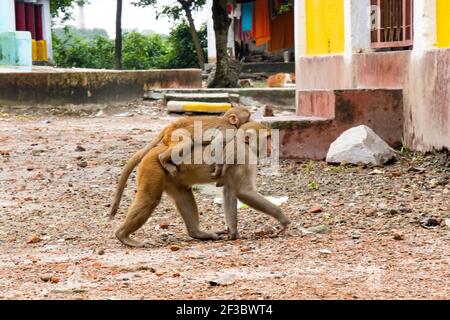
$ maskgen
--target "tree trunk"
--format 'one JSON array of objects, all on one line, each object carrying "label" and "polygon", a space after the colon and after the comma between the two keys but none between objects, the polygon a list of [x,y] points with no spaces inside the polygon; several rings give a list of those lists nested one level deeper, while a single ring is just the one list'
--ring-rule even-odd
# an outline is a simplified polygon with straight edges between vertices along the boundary
[{"label": "tree trunk", "polygon": [[228,31],[232,20],[229,18],[227,10],[227,0],[213,0],[213,4],[212,8],[216,41],[216,51],[217,57],[215,74],[213,79],[208,86],[212,88],[233,88],[238,86],[239,75],[242,67],[240,62],[229,56],[227,50],[227,45]]},{"label": "tree trunk", "polygon": [[122,0],[117,0],[116,22],[116,28],[115,49],[115,65],[117,70],[121,70],[122,68],[122,30],[121,26],[122,14]]},{"label": "tree trunk", "polygon": [[190,3],[187,2],[183,0],[179,0],[177,1],[181,4],[187,18],[190,28],[190,30],[194,44],[196,50],[199,66],[203,71],[205,64],[205,60],[202,47],[201,48],[201,43],[194,23],[191,10]]}]

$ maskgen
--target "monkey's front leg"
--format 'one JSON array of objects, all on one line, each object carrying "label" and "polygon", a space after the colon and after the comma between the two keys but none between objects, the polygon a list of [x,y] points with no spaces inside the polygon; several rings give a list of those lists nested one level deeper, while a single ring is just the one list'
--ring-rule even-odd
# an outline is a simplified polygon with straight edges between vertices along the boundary
[{"label": "monkey's front leg", "polygon": [[237,217],[237,200],[236,196],[232,187],[227,183],[224,187],[223,191],[225,219],[227,227],[228,235],[230,240],[235,240],[239,238],[237,226],[238,222]]}]

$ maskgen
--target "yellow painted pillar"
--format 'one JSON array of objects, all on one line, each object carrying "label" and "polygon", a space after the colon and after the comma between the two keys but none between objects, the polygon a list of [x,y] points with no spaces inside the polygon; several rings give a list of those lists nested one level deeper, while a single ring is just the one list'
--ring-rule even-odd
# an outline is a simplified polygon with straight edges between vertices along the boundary
[{"label": "yellow painted pillar", "polygon": [[307,54],[311,56],[316,55],[337,54],[344,53],[345,47],[344,7],[344,0],[306,0],[306,26],[307,48]]},{"label": "yellow painted pillar", "polygon": [[445,48],[450,47],[450,0],[436,0],[437,20],[437,39],[439,48]]},{"label": "yellow painted pillar", "polygon": [[36,61],[38,56],[37,49],[37,44],[36,40],[32,39],[32,60],[35,61]]},{"label": "yellow painted pillar", "polygon": [[47,48],[47,44],[46,40],[41,40],[36,42],[37,46],[37,60],[40,61],[47,61],[48,59]]}]

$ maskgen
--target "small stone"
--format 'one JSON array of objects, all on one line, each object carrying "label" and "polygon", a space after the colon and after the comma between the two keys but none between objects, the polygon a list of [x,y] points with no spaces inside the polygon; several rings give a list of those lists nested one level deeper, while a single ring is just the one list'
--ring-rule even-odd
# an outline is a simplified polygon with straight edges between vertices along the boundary
[{"label": "small stone", "polygon": [[360,232],[356,231],[354,231],[351,236],[352,236],[352,239],[360,239],[361,235]]},{"label": "small stone", "polygon": [[252,250],[250,247],[242,247],[241,246],[240,251],[244,253],[249,252]]},{"label": "small stone", "polygon": [[59,278],[52,276],[50,279],[50,283],[55,284],[60,282]]},{"label": "small stone", "polygon": [[165,222],[161,222],[159,225],[161,229],[167,230],[169,228],[170,224],[168,221],[163,221]]},{"label": "small stone", "polygon": [[0,150],[0,155],[4,156],[5,157],[9,157],[10,155],[10,151],[8,150]]},{"label": "small stone", "polygon": [[420,221],[421,226],[427,229],[430,229],[439,227],[440,223],[439,222],[436,218],[432,218],[428,217],[423,219]]},{"label": "small stone", "polygon": [[105,117],[106,115],[104,111],[102,110],[101,110],[97,112],[95,116],[98,117]]},{"label": "small stone", "polygon": [[101,250],[98,250],[97,254],[100,255],[104,255],[105,254],[105,250],[103,249],[99,249]]},{"label": "small stone", "polygon": [[320,205],[316,205],[310,209],[309,212],[312,213],[319,213],[323,211],[323,209]]},{"label": "small stone", "polygon": [[369,217],[373,216],[376,212],[376,209],[372,208],[366,208],[368,209],[364,209],[364,212],[365,216]]},{"label": "small stone", "polygon": [[257,231],[254,233],[257,238],[262,238],[267,237],[275,233],[275,229],[271,227],[267,227],[261,230]]},{"label": "small stone", "polygon": [[79,145],[75,148],[76,153],[77,152],[84,152],[87,150],[85,148]]},{"label": "small stone", "polygon": [[85,161],[82,161],[78,163],[78,166],[82,168],[86,168],[88,165],[89,164]]},{"label": "small stone", "polygon": [[393,231],[392,229],[392,232],[394,240],[400,241],[405,239],[405,238],[402,232],[399,231],[394,229]]},{"label": "small stone", "polygon": [[44,282],[49,282],[53,284],[59,283],[60,282],[59,278],[58,278],[54,276],[48,275],[43,275],[45,276],[41,276],[40,279]]},{"label": "small stone", "polygon": [[41,238],[37,235],[31,235],[27,241],[27,244],[33,244],[41,242]]},{"label": "small stone", "polygon": [[450,219],[445,219],[445,222],[446,226],[450,228]]},{"label": "small stone", "polygon": [[227,274],[223,274],[216,278],[216,279],[208,281],[211,286],[227,286],[233,284],[235,281],[235,275],[230,273],[225,273]]},{"label": "small stone", "polygon": [[424,173],[426,170],[425,168],[415,167],[409,167],[407,171],[410,172]]},{"label": "small stone", "polygon": [[178,251],[181,249],[179,246],[173,245],[169,247],[171,251],[175,251],[173,252]]},{"label": "small stone", "polygon": [[329,227],[325,225],[321,225],[313,227],[307,229],[308,232],[311,232],[316,234],[320,234],[329,232]]},{"label": "small stone", "polygon": [[332,251],[331,251],[327,249],[323,249],[318,252],[323,255],[328,255],[332,254]]},{"label": "small stone", "polygon": [[369,175],[379,175],[384,174],[384,171],[377,169],[374,170],[370,172],[369,171]]}]

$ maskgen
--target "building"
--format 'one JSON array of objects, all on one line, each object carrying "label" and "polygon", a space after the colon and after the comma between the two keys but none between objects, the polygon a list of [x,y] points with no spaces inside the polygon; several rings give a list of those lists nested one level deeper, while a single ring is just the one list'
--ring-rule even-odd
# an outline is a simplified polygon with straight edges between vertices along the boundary
[{"label": "building", "polygon": [[48,0],[22,0],[18,1],[10,0],[0,0],[0,65],[30,66],[34,63],[45,62],[52,58],[51,28],[50,4]]},{"label": "building", "polygon": [[[378,114],[385,114],[377,124],[381,131],[389,131],[395,116],[388,113],[389,104],[397,103],[400,98],[392,99],[395,93],[400,91],[402,103],[402,138],[404,143],[412,149],[420,151],[430,151],[434,149],[450,148],[450,1],[446,0],[295,0],[297,111],[297,116],[313,116],[332,119],[336,117],[335,113],[338,99],[342,102],[341,107],[360,111],[354,114],[342,113],[342,118],[354,119],[347,125],[357,125],[359,121],[371,124],[368,114],[375,108],[379,109]],[[292,150],[301,141],[298,135],[291,134],[284,139],[289,142]]]},{"label": "building", "polygon": [[[294,34],[295,30],[294,23],[294,0],[228,0],[228,11],[229,15],[232,19],[228,34],[228,41],[227,45],[229,54],[244,62],[244,72],[252,69],[257,72],[295,72],[294,59],[294,55],[295,39]],[[206,5],[209,15],[207,22],[208,54],[208,63],[216,63],[216,45],[214,27],[212,16],[212,0],[207,0]]]}]

